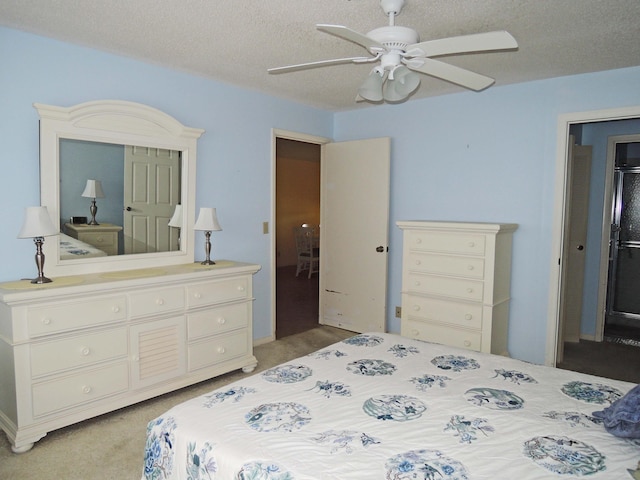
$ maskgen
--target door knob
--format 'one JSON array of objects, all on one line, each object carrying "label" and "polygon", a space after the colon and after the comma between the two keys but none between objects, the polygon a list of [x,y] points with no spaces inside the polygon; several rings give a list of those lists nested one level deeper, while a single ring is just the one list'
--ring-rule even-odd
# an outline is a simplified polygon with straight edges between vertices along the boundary
[{"label": "door knob", "polygon": [[577,250],[581,251],[584,250],[584,246],[582,245],[578,245],[577,248]]},{"label": "door knob", "polygon": [[384,252],[384,248],[383,246],[379,246],[376,248],[376,252],[380,253]]},{"label": "door knob", "polygon": [[127,206],[126,209],[128,211],[132,211],[132,208],[129,206]]}]

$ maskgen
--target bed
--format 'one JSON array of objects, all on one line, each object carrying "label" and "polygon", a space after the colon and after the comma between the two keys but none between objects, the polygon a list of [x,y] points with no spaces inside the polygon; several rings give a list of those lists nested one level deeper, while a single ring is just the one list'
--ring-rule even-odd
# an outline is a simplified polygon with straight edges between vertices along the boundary
[{"label": "bed", "polygon": [[61,260],[100,257],[107,256],[107,253],[90,244],[81,241],[63,233],[60,233],[59,245],[60,257]]},{"label": "bed", "polygon": [[143,479],[236,479],[287,480],[320,479],[363,480],[508,479],[519,480],[561,478],[631,479],[640,459],[640,441],[613,436],[592,413],[602,410],[634,388],[633,384],[523,362],[514,359],[413,340],[393,334],[370,333],[357,335],[316,352],[246,378],[176,406],[148,424]]}]

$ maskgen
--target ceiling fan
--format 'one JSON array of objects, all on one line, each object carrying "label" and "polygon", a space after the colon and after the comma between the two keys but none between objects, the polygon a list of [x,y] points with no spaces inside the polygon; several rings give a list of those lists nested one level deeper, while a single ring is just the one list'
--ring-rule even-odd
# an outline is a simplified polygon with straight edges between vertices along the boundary
[{"label": "ceiling fan", "polygon": [[447,81],[475,91],[486,89],[494,83],[495,79],[431,58],[448,55],[515,49],[519,46],[515,40],[507,31],[495,31],[419,42],[419,36],[413,29],[395,25],[395,18],[404,7],[405,0],[380,0],[381,7],[389,19],[389,25],[372,30],[365,35],[340,25],[317,24],[317,29],[321,31],[355,43],[367,49],[372,56],[343,58],[272,68],[267,71],[272,74],[286,73],[301,70],[348,63],[369,63],[380,62],[371,72],[359,89],[357,99],[376,103],[383,101],[397,103],[406,100],[420,85],[420,77],[417,72]]}]

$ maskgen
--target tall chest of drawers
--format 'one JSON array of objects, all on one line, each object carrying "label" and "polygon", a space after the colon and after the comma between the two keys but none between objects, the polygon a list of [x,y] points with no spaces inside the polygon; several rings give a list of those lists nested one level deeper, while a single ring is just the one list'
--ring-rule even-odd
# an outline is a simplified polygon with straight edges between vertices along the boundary
[{"label": "tall chest of drawers", "polygon": [[261,268],[256,265],[219,260],[215,266],[192,264],[149,269],[55,278],[53,283],[34,287],[27,281],[11,282],[0,285],[0,426],[7,434],[15,452],[27,451],[48,432],[236,369],[251,372],[258,364],[253,352],[252,325],[252,276]]},{"label": "tall chest of drawers", "polygon": [[514,224],[502,224],[422,221],[402,221],[396,223],[403,231],[402,301],[401,326],[401,335],[409,337],[483,352],[507,355],[507,339],[510,293],[510,277],[513,233],[518,226]]}]

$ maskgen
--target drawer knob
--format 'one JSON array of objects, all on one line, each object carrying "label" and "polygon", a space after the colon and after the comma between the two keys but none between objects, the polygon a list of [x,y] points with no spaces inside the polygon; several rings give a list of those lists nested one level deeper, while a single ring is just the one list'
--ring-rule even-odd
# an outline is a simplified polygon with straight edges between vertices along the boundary
[{"label": "drawer knob", "polygon": [[164,305],[165,301],[163,300],[165,299],[159,298],[156,299],[156,304],[162,306],[160,305]]},{"label": "drawer knob", "polygon": [[225,349],[225,348],[221,346],[217,348],[217,352],[220,354],[224,354],[226,350]]},{"label": "drawer knob", "polygon": [[240,284],[237,288],[238,291],[243,292],[245,291],[245,287],[241,285]]},{"label": "drawer knob", "polygon": [[224,325],[226,322],[226,318],[222,317],[219,317],[217,321],[218,321],[219,324]]},{"label": "drawer knob", "polygon": [[201,293],[199,292],[195,292],[194,295],[193,295],[195,299],[201,299],[202,297]]},{"label": "drawer knob", "polygon": [[419,336],[419,331],[415,329],[413,329],[412,332],[412,336],[417,337]]},{"label": "drawer knob", "polygon": [[469,243],[468,241],[468,245],[469,247],[473,247],[475,246],[475,242],[471,241]]},{"label": "drawer knob", "polygon": [[120,307],[116,305],[112,307],[112,312],[114,313],[118,313],[120,311]]},{"label": "drawer knob", "polygon": [[417,280],[416,279],[415,284],[416,287],[421,285],[421,282]]},{"label": "drawer knob", "polygon": [[89,394],[92,390],[92,389],[90,386],[86,385],[83,386],[82,387],[82,392],[85,394]]},{"label": "drawer knob", "polygon": [[471,342],[469,340],[465,340],[464,342],[464,346],[466,347],[470,347],[471,346]]},{"label": "drawer knob", "polygon": [[416,260],[415,263],[415,265],[419,265],[421,264],[421,260]]},{"label": "drawer knob", "polygon": [[81,350],[81,354],[82,356],[86,356],[90,355],[91,352],[89,348],[87,347],[82,347]]},{"label": "drawer knob", "polygon": [[42,323],[45,325],[50,325],[51,323],[51,319],[48,317],[46,317],[42,319]]},{"label": "drawer knob", "polygon": [[416,312],[420,310],[420,306],[418,305],[414,305],[413,308],[415,312],[416,310]]},{"label": "drawer knob", "polygon": [[473,289],[471,288],[467,288],[467,293],[473,293]]},{"label": "drawer knob", "polygon": [[466,320],[471,320],[473,318],[472,314],[466,314],[465,317]]},{"label": "drawer knob", "polygon": [[472,265],[468,265],[467,269],[470,271],[474,270],[474,266]]},{"label": "drawer knob", "polygon": [[417,244],[421,244],[422,243],[422,239],[420,238],[416,238],[416,242]]}]

